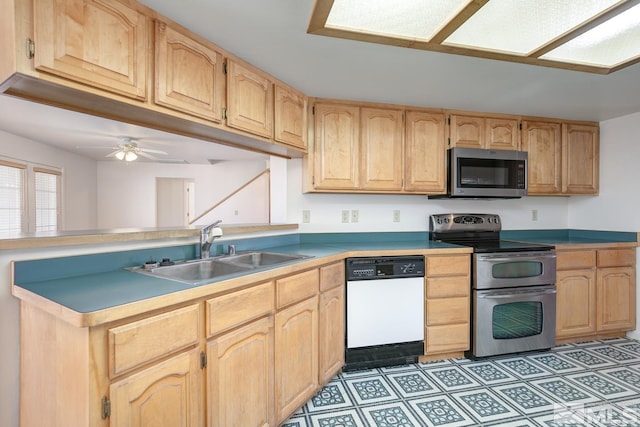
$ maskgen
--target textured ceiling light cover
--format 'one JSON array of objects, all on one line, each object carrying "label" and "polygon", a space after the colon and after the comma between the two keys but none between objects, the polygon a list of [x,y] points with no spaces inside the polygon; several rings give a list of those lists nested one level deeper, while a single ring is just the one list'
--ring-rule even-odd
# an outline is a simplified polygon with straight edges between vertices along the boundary
[{"label": "textured ceiling light cover", "polygon": [[334,0],[332,8],[326,23],[327,27],[361,30],[372,33],[394,35],[402,37],[420,39],[428,41],[443,23],[451,19],[468,0],[411,0],[399,1],[377,0]]},{"label": "textured ceiling light cover", "polygon": [[577,2],[573,0],[517,0],[491,0],[477,12],[449,37],[445,40],[444,44],[453,44],[489,50],[501,51],[525,55],[533,51],[616,3],[619,0],[581,0]]},{"label": "textured ceiling light cover", "polygon": [[570,62],[577,62],[599,66],[612,67],[630,58],[640,56],[640,4],[624,12],[604,23],[549,52],[540,58]]}]

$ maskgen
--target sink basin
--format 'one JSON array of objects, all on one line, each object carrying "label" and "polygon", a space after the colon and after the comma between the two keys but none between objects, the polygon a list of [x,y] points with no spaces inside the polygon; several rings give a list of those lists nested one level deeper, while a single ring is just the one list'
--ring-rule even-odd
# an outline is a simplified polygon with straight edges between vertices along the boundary
[{"label": "sink basin", "polygon": [[206,259],[202,260],[195,260],[168,266],[157,267],[152,269],[136,268],[130,270],[143,274],[169,279],[189,284],[194,284],[232,274],[254,270],[251,266],[221,262],[215,259]]},{"label": "sink basin", "polygon": [[266,266],[271,266],[299,259],[308,258],[308,256],[302,255],[254,251],[253,252],[243,253],[235,255],[230,255],[218,258],[217,259],[222,262],[234,265],[243,265],[250,266],[254,268]]}]

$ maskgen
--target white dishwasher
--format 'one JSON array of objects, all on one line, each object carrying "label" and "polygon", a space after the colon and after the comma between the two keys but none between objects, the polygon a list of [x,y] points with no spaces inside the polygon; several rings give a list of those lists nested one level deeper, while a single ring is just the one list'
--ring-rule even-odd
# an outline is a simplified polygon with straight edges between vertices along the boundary
[{"label": "white dishwasher", "polygon": [[425,262],[423,256],[392,256],[388,257],[363,257],[346,259],[346,343],[344,371],[397,365],[417,362],[419,356],[424,354],[424,290]]}]

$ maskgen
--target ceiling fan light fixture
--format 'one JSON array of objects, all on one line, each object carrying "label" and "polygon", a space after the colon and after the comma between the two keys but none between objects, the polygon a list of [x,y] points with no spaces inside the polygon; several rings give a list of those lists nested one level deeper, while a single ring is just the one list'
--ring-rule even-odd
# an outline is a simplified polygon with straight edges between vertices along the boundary
[{"label": "ceiling fan light fixture", "polygon": [[138,158],[137,154],[132,151],[128,151],[124,156],[124,160],[128,162],[136,160]]},{"label": "ceiling fan light fixture", "polygon": [[122,149],[115,154],[115,157],[119,160],[123,160],[125,157],[125,153]]}]

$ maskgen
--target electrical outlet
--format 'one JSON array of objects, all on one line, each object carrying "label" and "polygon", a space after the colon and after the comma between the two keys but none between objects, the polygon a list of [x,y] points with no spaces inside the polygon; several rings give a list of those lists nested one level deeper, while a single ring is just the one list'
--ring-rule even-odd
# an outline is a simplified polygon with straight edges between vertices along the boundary
[{"label": "electrical outlet", "polygon": [[400,210],[394,210],[393,213],[393,222],[400,222]]},{"label": "electrical outlet", "polygon": [[351,210],[351,222],[356,223],[359,221],[359,210]]},{"label": "electrical outlet", "polygon": [[531,220],[533,221],[537,221],[538,219],[538,211],[537,209],[533,209],[531,212]]},{"label": "electrical outlet", "polygon": [[302,222],[305,223],[310,223],[310,210],[303,210],[302,213]]},{"label": "electrical outlet", "polygon": [[349,211],[347,210],[342,210],[342,223],[348,223],[349,221]]}]

